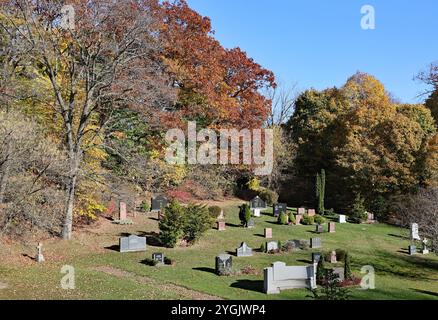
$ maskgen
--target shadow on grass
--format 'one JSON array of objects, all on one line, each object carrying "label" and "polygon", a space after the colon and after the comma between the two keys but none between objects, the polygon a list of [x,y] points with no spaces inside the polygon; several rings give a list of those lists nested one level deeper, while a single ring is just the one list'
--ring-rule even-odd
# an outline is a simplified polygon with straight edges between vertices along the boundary
[{"label": "shadow on grass", "polygon": [[429,295],[436,297],[438,297],[438,292],[433,292],[424,290],[416,289],[410,289],[416,292],[424,294]]},{"label": "shadow on grass", "polygon": [[410,240],[410,238],[406,236],[393,234],[388,234],[388,236],[394,237],[405,240]]},{"label": "shadow on grass", "polygon": [[265,238],[265,235],[263,234],[254,234],[254,236],[258,237]]},{"label": "shadow on grass", "polygon": [[215,269],[206,267],[195,267],[197,268],[193,268],[192,270],[205,272],[209,273],[216,274]]},{"label": "shadow on grass", "polygon": [[139,236],[148,238],[147,239],[147,244],[156,247],[164,247],[159,238],[159,233],[155,232],[148,232],[140,231],[139,234]]},{"label": "shadow on grass", "polygon": [[237,280],[237,281],[231,284],[230,287],[235,288],[237,288],[256,292],[263,293],[264,286],[264,282],[261,280]]},{"label": "shadow on grass", "polygon": [[236,257],[237,255],[235,251],[226,251],[226,253],[232,256]]},{"label": "shadow on grass", "polygon": [[106,251],[107,250],[119,252],[120,250],[120,246],[118,245],[111,245],[113,246],[105,247]]},{"label": "shadow on grass", "polygon": [[237,224],[227,223],[226,224],[227,227],[231,227],[242,228],[242,226]]},{"label": "shadow on grass", "polygon": [[28,258],[34,261],[36,261],[36,258],[31,256],[28,254],[23,253],[22,256],[26,258]]},{"label": "shadow on grass", "polygon": [[310,260],[300,259],[296,261],[304,263],[308,264],[312,264],[312,261]]}]

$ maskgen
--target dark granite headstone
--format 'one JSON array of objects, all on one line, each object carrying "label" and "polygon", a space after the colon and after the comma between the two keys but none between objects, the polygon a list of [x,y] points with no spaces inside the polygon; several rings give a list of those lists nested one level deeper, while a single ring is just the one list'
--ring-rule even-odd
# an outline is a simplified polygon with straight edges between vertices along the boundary
[{"label": "dark granite headstone", "polygon": [[312,253],[312,263],[314,264],[318,264],[321,258],[322,258],[322,254],[318,252],[319,253]]},{"label": "dark granite headstone", "polygon": [[164,258],[165,260],[164,253],[154,253],[152,256],[152,258],[153,260],[158,262],[159,264],[163,264],[165,263]]},{"label": "dark granite headstone", "polygon": [[287,215],[287,204],[285,203],[278,203],[273,206],[273,214],[276,218],[277,217],[282,213],[286,213]]},{"label": "dark granite headstone", "polygon": [[408,249],[409,251],[409,255],[413,255],[417,253],[417,249],[415,245],[410,245]]},{"label": "dark granite headstone", "polygon": [[151,211],[159,211],[167,207],[169,202],[167,198],[163,196],[159,196],[155,198],[152,198],[151,201]]},{"label": "dark granite headstone", "polygon": [[322,244],[321,243],[321,238],[311,238],[310,241],[310,248],[321,248]]},{"label": "dark granite headstone", "polygon": [[222,254],[216,257],[216,259],[215,270],[217,275],[227,275],[231,274],[232,270],[232,256],[227,254]]}]

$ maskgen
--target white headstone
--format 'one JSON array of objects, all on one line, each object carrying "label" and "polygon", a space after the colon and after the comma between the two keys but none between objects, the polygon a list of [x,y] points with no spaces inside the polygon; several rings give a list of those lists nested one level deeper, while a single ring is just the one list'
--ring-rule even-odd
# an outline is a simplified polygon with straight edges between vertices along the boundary
[{"label": "white headstone", "polygon": [[411,239],[414,240],[421,240],[420,236],[419,235],[419,228],[417,223],[412,223],[411,226]]},{"label": "white headstone", "polygon": [[264,269],[264,292],[268,294],[279,294],[281,290],[301,288],[314,289],[316,288],[316,265],[304,266],[286,266],[286,264],[282,262],[274,262],[272,266]]},{"label": "white headstone", "polygon": [[342,224],[347,223],[346,218],[346,216],[344,215],[339,215],[339,223]]}]

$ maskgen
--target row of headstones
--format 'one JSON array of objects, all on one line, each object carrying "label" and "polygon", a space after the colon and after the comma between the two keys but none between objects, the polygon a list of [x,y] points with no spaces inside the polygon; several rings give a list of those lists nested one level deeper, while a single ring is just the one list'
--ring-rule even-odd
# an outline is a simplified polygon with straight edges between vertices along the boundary
[{"label": "row of headstones", "polygon": [[[159,197],[152,198],[151,201],[151,212],[155,212],[160,211],[167,207],[169,203],[168,199],[166,197],[162,196],[157,196]],[[125,202],[121,201],[119,203],[119,211],[118,216],[116,220],[119,221],[124,221],[128,220],[127,204]]]}]

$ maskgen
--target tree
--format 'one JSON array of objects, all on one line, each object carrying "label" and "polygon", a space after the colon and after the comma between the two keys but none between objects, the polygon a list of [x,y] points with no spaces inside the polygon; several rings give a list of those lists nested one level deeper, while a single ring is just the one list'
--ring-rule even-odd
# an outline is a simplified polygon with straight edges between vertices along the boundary
[{"label": "tree", "polygon": [[325,212],[324,202],[325,198],[325,191],[326,179],[325,170],[321,168],[321,174],[318,173],[316,179],[316,191],[317,203],[318,213],[322,216]]},{"label": "tree", "polygon": [[411,223],[416,223],[419,225],[420,235],[429,239],[432,249],[436,253],[438,253],[438,188],[434,187],[427,188],[421,188],[418,192],[411,195],[405,195],[393,198],[393,202],[392,209],[396,211],[401,219],[404,226],[410,228]]},{"label": "tree", "polygon": [[317,265],[316,276],[316,280],[318,284],[321,284],[323,282],[325,274],[325,268],[324,257],[322,254],[319,260]]},{"label": "tree", "polygon": [[360,193],[356,196],[351,213],[351,220],[357,223],[361,223],[365,221],[366,221],[367,217],[366,209],[364,203],[365,199],[362,197]]},{"label": "tree", "polygon": [[326,269],[325,272],[324,279],[322,282],[322,287],[320,292],[316,289],[311,290],[313,296],[308,296],[316,300],[348,300],[350,295],[349,290],[341,287],[338,276],[334,273],[332,269]]},{"label": "tree", "polygon": [[269,88],[265,94],[272,102],[272,106],[270,114],[267,123],[267,127],[282,126],[289,120],[293,114],[295,106],[296,96],[296,84],[293,84],[290,88],[286,88],[280,85],[274,88]]},{"label": "tree", "polygon": [[206,206],[191,204],[185,209],[184,218],[183,237],[188,243],[192,244],[196,242],[207,230],[209,230],[213,222],[213,220]]},{"label": "tree", "polygon": [[160,234],[159,237],[161,242],[168,247],[174,248],[183,235],[184,231],[183,230],[185,224],[184,221],[184,208],[177,202],[173,201],[165,210],[162,220],[159,223]]},{"label": "tree", "polygon": [[251,218],[251,211],[250,207],[246,204],[242,204],[244,205],[240,206],[239,217],[242,226],[247,227],[248,223]]},{"label": "tree", "polygon": [[69,240],[72,234],[73,214],[76,187],[85,149],[91,147],[109,120],[113,111],[121,106],[141,110],[145,112],[156,106],[162,107],[168,104],[168,88],[162,75],[163,69],[157,56],[159,45],[157,41],[155,24],[150,14],[154,1],[103,1],[91,2],[84,0],[79,0],[74,3],[76,25],[74,29],[63,29],[60,24],[62,1],[36,1],[13,0],[1,2],[1,12],[7,20],[1,20],[1,26],[13,40],[16,46],[23,48],[17,55],[32,63],[34,67],[42,71],[42,76],[50,82],[53,96],[56,102],[52,105],[61,117],[64,131],[63,141],[68,155],[68,173],[66,209],[62,236]]}]

